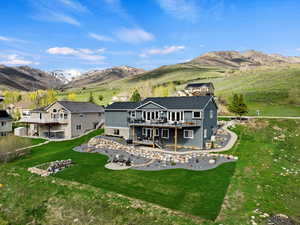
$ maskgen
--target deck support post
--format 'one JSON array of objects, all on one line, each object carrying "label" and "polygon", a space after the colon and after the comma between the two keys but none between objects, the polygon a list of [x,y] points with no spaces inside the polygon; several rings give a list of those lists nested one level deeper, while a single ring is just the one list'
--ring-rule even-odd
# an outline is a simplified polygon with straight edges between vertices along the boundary
[{"label": "deck support post", "polygon": [[176,153],[177,149],[177,127],[175,127],[175,133],[174,137],[175,141],[175,144],[174,149]]},{"label": "deck support post", "polygon": [[135,142],[134,138],[135,140],[135,129],[133,125],[132,128],[132,142],[134,146],[134,140]]},{"label": "deck support post", "polygon": [[153,148],[155,148],[155,143],[154,130],[154,126],[152,129],[152,134],[153,144]]}]

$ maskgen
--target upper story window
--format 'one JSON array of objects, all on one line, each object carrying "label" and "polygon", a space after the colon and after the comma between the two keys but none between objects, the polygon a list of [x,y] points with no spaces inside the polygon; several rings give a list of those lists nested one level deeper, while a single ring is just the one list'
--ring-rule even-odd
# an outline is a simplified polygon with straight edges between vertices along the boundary
[{"label": "upper story window", "polygon": [[6,122],[1,122],[1,126],[6,126]]},{"label": "upper story window", "polygon": [[76,130],[81,130],[82,128],[81,124],[77,125],[76,126]]},{"label": "upper story window", "polygon": [[177,121],[183,121],[184,119],[184,112],[182,111],[177,111],[175,112],[168,112],[168,120],[170,121],[174,121],[172,122]]},{"label": "upper story window", "polygon": [[56,113],[58,111],[55,109],[53,109],[53,113]]},{"label": "upper story window", "polygon": [[193,111],[193,113],[192,117],[195,119],[201,119],[201,111]]},{"label": "upper story window", "polygon": [[131,111],[130,115],[132,119],[133,118],[136,118],[136,111]]},{"label": "upper story window", "polygon": [[213,119],[214,115],[214,114],[213,110],[210,110],[209,114],[210,112],[210,119]]},{"label": "upper story window", "polygon": [[192,130],[184,130],[184,138],[193,139],[194,137],[194,131]]},{"label": "upper story window", "polygon": [[68,114],[65,113],[64,115],[64,119],[67,119],[68,118]]},{"label": "upper story window", "polygon": [[80,117],[83,118],[84,116],[84,114],[80,114]]}]

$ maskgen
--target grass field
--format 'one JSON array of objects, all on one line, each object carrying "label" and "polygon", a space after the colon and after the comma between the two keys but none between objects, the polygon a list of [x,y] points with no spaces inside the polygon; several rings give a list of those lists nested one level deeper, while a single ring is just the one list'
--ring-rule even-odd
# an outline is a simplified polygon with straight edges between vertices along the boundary
[{"label": "grass field", "polygon": [[[284,214],[299,222],[300,194],[300,168],[299,164],[300,152],[300,121],[292,120],[258,120],[245,126],[238,126],[234,129],[239,135],[238,144],[227,153],[240,157],[235,164],[224,164],[224,166],[235,167],[235,172],[230,179],[230,183],[220,212],[215,222],[189,216],[193,209],[197,214],[210,219],[215,216],[214,206],[210,203],[202,210],[201,192],[205,191],[211,195],[212,191],[198,185],[202,182],[200,178],[208,178],[203,185],[210,188],[218,176],[213,171],[217,171],[224,176],[231,176],[231,168],[220,167],[216,170],[206,171],[207,175],[196,172],[177,170],[146,174],[141,171],[109,171],[103,169],[104,158],[99,155],[71,152],[72,147],[88,140],[94,133],[70,143],[66,142],[59,146],[51,144],[51,148],[37,148],[33,150],[32,154],[12,163],[0,166],[0,182],[5,185],[0,191],[0,220],[7,221],[11,224],[46,224],[75,224],[74,219],[80,224],[198,224],[213,225],[222,224],[226,225],[249,224],[252,216],[257,224],[266,224],[266,219],[259,216],[255,210],[272,215],[280,213]],[[66,170],[54,177],[42,178],[28,173],[25,169],[30,166],[50,160],[70,158],[74,158],[76,164],[70,169]],[[188,212],[188,214],[180,214],[157,207],[147,203],[156,193],[161,199],[160,205],[171,198],[172,208]],[[115,193],[129,195],[146,200],[139,202],[125,198]],[[222,198],[219,192],[211,196],[206,196],[204,200]],[[178,181],[178,177],[185,178]]]},{"label": "grass field", "polygon": [[112,171],[105,168],[107,157],[102,155],[97,155],[85,153],[80,153],[72,151],[72,147],[77,146],[79,141],[81,142],[85,139],[73,141],[69,141],[58,143],[53,142],[43,146],[32,149],[32,154],[15,164],[26,168],[46,162],[63,159],[72,159],[76,164],[69,169],[57,174],[56,176],[64,179],[98,187],[134,198],[143,200],[169,208],[181,211],[207,219],[215,219],[219,212],[224,197],[231,178],[234,172],[235,163],[228,163],[221,166],[216,169],[202,172],[191,171],[180,169],[149,172],[150,171],[138,171],[134,170],[118,171]]}]

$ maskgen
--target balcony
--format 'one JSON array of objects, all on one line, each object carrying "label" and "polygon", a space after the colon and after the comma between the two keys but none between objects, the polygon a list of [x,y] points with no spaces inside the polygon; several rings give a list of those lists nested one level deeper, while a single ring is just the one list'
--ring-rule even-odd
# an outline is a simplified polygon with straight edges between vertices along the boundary
[{"label": "balcony", "polygon": [[201,120],[194,120],[176,121],[168,121],[167,118],[163,118],[155,120],[149,120],[137,119],[129,118],[129,125],[132,126],[159,127],[163,127],[161,128],[168,127],[175,128],[175,127],[179,128],[190,127],[197,127],[201,126]]},{"label": "balcony", "polygon": [[63,124],[68,123],[67,119],[53,118],[45,118],[39,119],[41,118],[36,118],[24,117],[19,120],[19,122],[24,123],[42,124]]}]

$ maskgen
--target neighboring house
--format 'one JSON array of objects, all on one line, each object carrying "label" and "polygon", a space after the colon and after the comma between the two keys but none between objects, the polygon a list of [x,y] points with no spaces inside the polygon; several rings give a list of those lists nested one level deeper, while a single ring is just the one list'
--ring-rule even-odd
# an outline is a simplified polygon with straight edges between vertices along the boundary
[{"label": "neighboring house", "polygon": [[29,113],[33,108],[33,103],[29,100],[22,100],[13,104],[9,104],[6,106],[6,110],[8,111],[10,115],[19,115],[21,118],[25,116],[25,117],[29,115]]},{"label": "neighboring house", "polygon": [[0,137],[5,136],[7,136],[8,133],[12,132],[12,119],[10,115],[5,111],[7,110],[0,110]]},{"label": "neighboring house", "polygon": [[103,107],[97,105],[89,102],[58,101],[56,101],[48,106],[30,111],[30,116],[24,117],[18,122],[26,123],[26,136],[34,136],[50,138],[61,139],[68,139],[79,136],[91,130],[98,128],[104,121],[104,111]]},{"label": "neighboring house", "polygon": [[193,83],[186,85],[185,89],[177,92],[178,96],[206,96],[206,95],[210,96],[214,96],[214,91],[215,89],[213,83],[209,82],[210,83]]},{"label": "neighboring house", "polygon": [[132,141],[136,144],[140,144],[161,147],[175,147],[201,149],[205,148],[206,143],[210,142],[212,137],[216,131],[217,127],[217,106],[212,96],[191,96],[189,97],[172,97],[148,98],[140,102],[116,102],[106,107],[105,112],[105,133],[108,135],[122,137],[128,141]]}]

